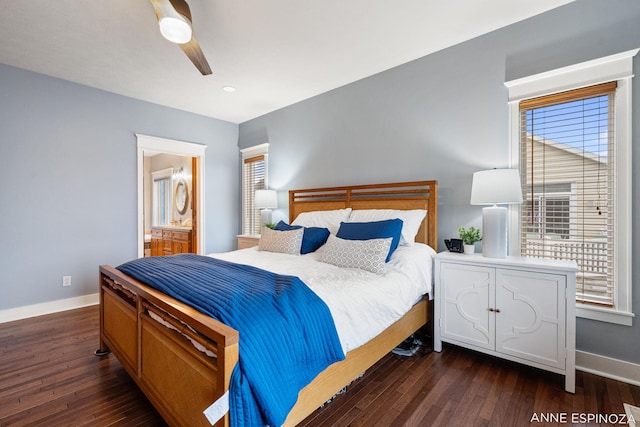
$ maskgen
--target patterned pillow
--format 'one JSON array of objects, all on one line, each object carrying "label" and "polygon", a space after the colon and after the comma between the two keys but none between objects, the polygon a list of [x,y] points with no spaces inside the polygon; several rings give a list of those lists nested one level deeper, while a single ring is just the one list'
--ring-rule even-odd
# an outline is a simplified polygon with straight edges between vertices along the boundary
[{"label": "patterned pillow", "polygon": [[286,231],[281,231],[273,230],[267,227],[263,227],[259,241],[258,247],[260,251],[265,251],[282,253],[294,255],[299,255],[300,253],[304,232],[303,228]]},{"label": "patterned pillow", "polygon": [[[301,249],[301,254],[313,253],[325,243],[330,233],[327,228],[313,227],[304,227],[303,239]],[[290,225],[281,220],[277,223],[273,229],[276,230],[284,231],[302,228],[301,226]]]},{"label": "patterned pillow", "polygon": [[398,218],[380,221],[366,222],[342,222],[336,236],[342,239],[355,240],[366,240],[373,239],[392,238],[392,242],[386,258],[386,262],[390,261],[392,254],[396,249],[400,240],[401,233],[403,225],[403,221]]},{"label": "patterned pillow", "polygon": [[330,234],[326,244],[322,247],[320,261],[341,267],[352,268],[357,268],[379,274],[385,273],[385,261],[391,245],[392,238],[361,240],[345,240]]}]

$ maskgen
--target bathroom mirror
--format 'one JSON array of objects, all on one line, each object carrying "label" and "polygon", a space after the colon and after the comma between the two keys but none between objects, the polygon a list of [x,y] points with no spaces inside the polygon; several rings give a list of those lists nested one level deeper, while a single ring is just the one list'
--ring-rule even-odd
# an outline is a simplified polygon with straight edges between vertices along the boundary
[{"label": "bathroom mirror", "polygon": [[187,210],[189,200],[189,196],[187,184],[184,179],[180,179],[176,186],[175,195],[174,199],[177,211],[180,215],[184,215]]}]

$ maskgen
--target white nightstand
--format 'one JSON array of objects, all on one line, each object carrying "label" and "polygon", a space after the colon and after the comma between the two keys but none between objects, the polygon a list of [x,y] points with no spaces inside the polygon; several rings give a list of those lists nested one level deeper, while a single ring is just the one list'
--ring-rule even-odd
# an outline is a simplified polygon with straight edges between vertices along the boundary
[{"label": "white nightstand", "polygon": [[575,393],[575,281],[578,268],[576,262],[517,257],[502,259],[485,258],[480,254],[469,255],[443,252],[435,257],[434,351],[442,352],[442,342],[447,342],[517,362],[565,375],[565,390]]}]

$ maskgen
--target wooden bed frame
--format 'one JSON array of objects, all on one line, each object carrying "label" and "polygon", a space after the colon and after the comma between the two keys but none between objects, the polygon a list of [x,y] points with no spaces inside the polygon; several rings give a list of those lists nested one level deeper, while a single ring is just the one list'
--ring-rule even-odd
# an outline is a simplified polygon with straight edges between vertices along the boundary
[{"label": "wooden bed frame", "polygon": [[[232,369],[238,361],[238,331],[122,273],[110,266],[101,265],[100,270],[100,346],[95,354],[102,355],[112,352],[167,422],[173,426],[210,426],[202,411],[228,391]],[[390,184],[337,187],[289,191],[289,202],[291,221],[301,212],[347,208],[360,209],[427,209],[427,214],[415,240],[437,248],[437,181],[420,181]],[[346,359],[330,366],[300,392],[298,400],[285,422],[286,427],[296,425],[418,329],[426,324],[432,317],[427,299],[423,299],[404,316],[371,341],[348,353]],[[199,343],[217,356],[210,357],[197,350],[185,336]],[[154,313],[181,333],[171,329],[151,318],[150,313]],[[215,426],[229,426],[228,414]]]}]

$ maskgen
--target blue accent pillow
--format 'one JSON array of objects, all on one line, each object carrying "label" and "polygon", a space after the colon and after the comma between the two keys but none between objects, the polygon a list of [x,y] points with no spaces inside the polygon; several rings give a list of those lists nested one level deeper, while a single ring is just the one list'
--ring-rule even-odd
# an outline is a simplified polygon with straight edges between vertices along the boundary
[{"label": "blue accent pillow", "polygon": [[402,219],[396,218],[396,219],[368,222],[342,222],[336,236],[339,238],[349,240],[363,240],[387,238],[392,238],[392,243],[385,261],[388,262],[399,244],[403,223]]},{"label": "blue accent pillow", "polygon": [[303,240],[300,253],[303,254],[314,252],[326,243],[330,233],[327,228],[317,227],[306,227],[290,225],[281,220],[275,225],[274,230],[283,231],[293,230],[295,229],[304,228]]}]

